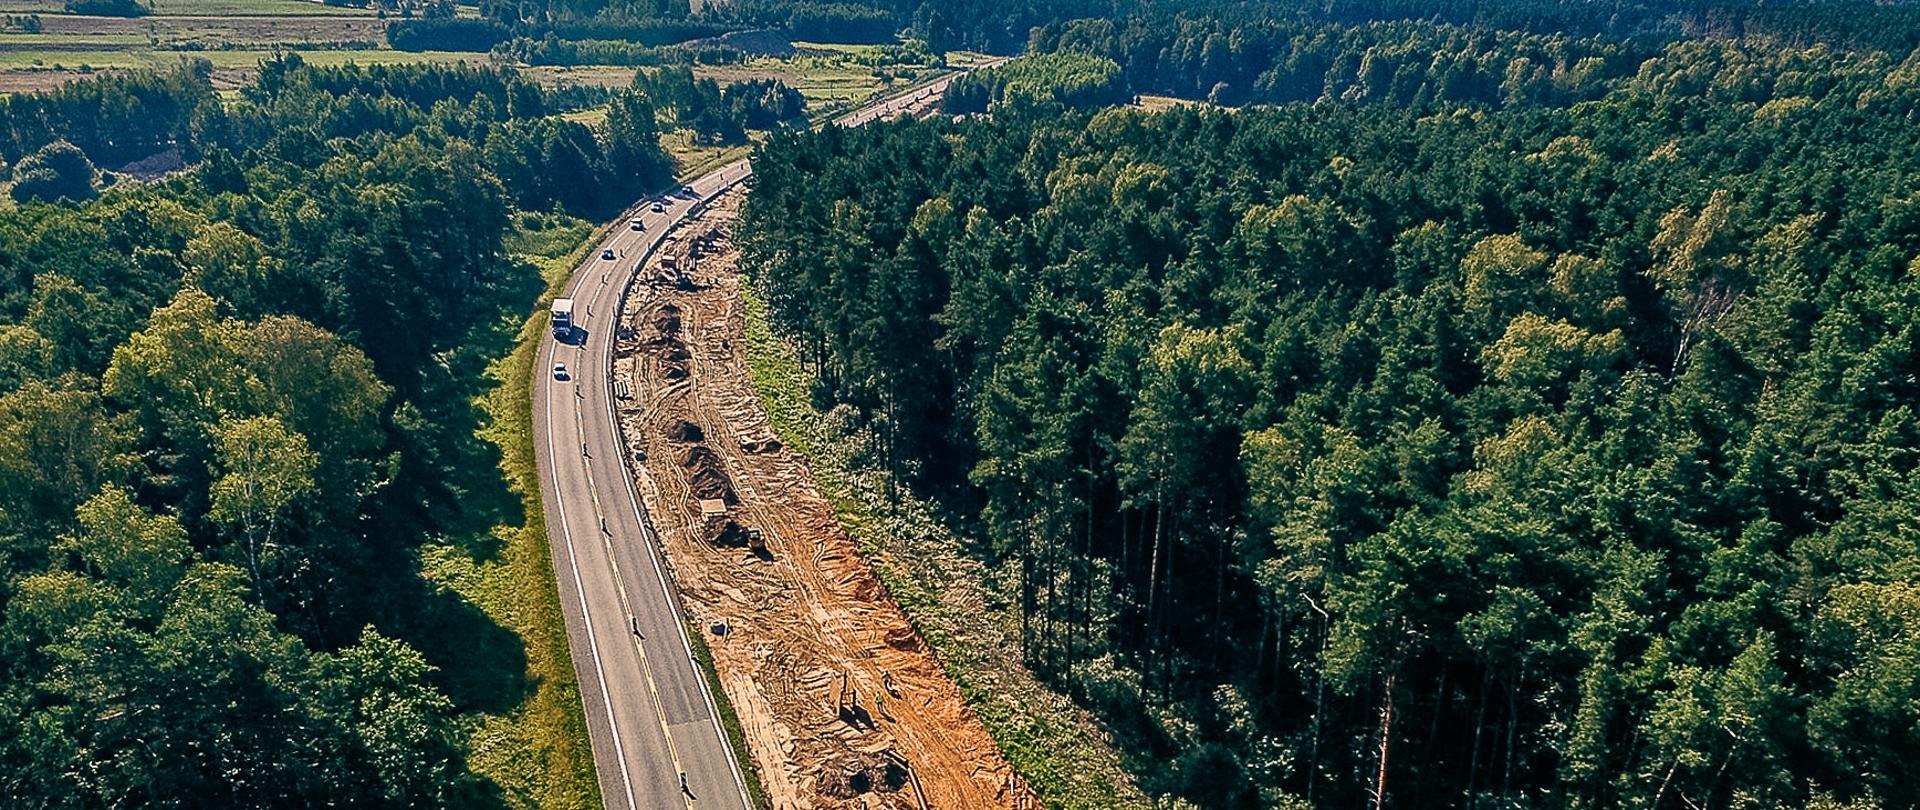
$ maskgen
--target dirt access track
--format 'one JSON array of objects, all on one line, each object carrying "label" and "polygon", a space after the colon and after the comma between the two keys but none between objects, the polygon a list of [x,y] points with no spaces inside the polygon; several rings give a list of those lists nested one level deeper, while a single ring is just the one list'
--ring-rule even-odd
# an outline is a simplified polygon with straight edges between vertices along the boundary
[{"label": "dirt access track", "polygon": [[706,639],[775,809],[821,808],[1038,808],[1038,804],[864,559],[816,486],[806,461],[776,439],[749,377],[740,275],[730,235],[744,191],[728,192],[672,233],[639,271],[622,318],[614,371],[618,417],[640,487],[691,621]]}]

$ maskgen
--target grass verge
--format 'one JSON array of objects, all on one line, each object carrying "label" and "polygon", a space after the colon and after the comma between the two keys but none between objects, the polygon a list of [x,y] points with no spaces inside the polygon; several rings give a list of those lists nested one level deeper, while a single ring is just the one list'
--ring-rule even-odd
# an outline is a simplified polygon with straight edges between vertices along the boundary
[{"label": "grass verge", "polygon": [[[721,146],[700,144],[695,141],[690,130],[678,129],[662,133],[661,145],[676,164],[676,176],[681,182],[685,182],[751,154],[752,144]],[[762,137],[755,133],[749,137]]]},{"label": "grass verge", "polygon": [[[500,449],[502,472],[523,506],[521,525],[499,525],[492,529],[498,552],[481,557],[458,545],[435,545],[423,550],[423,569],[430,578],[465,597],[500,625],[514,631],[525,643],[530,692],[520,705],[502,714],[481,715],[469,739],[469,766],[499,785],[509,806],[519,808],[600,808],[602,803],[552,566],[539,488],[532,431],[531,380],[545,321],[536,316],[524,323],[512,352],[491,364],[486,374],[497,384],[481,401],[490,421],[480,435]],[[548,284],[543,303],[563,287],[567,273],[589,249],[593,228],[570,228],[578,244],[556,256],[531,256]]]},{"label": "grass verge", "polygon": [[847,453],[863,443],[862,437],[834,434],[833,419],[811,406],[811,379],[789,345],[772,332],[763,303],[748,291],[745,297],[747,350],[753,382],[780,440],[809,459],[817,482],[848,530],[868,554],[876,572],[930,646],[968,704],[981,719],[1014,769],[1030,784],[1049,808],[1145,808],[1149,806],[1095,719],[1064,696],[1042,685],[1025,669],[1018,652],[1016,603],[997,591],[983,565],[963,553],[960,539],[940,525],[923,503],[887,503],[885,474],[856,468]]},{"label": "grass verge", "polygon": [[712,655],[698,626],[688,625],[688,636],[696,661],[706,680],[731,748],[731,752],[744,775],[749,798],[755,810],[768,810],[771,805],[756,764],[748,753],[743,727],[720,681]]}]

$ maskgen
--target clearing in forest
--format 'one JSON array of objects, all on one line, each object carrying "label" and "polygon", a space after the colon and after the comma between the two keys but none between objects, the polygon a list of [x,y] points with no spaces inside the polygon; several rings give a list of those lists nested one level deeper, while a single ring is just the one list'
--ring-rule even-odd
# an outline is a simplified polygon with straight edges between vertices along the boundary
[{"label": "clearing in forest", "polygon": [[1038,806],[918,634],[873,572],[817,487],[805,460],[779,443],[750,381],[736,252],[729,236],[742,193],[734,190],[671,234],[639,272],[623,316],[615,370],[620,423],[638,470],[637,479],[689,615],[713,651],[719,677],[741,720],[749,748],[776,808],[1022,808]]}]

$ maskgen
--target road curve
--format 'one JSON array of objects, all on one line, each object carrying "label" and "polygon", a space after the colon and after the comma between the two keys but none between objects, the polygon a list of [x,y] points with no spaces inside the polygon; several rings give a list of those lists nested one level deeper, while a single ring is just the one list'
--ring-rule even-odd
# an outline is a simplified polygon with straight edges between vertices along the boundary
[{"label": "road curve", "polygon": [[[715,195],[746,178],[752,169],[741,159],[692,181],[693,198],[675,197],[664,212],[654,213],[644,201],[623,217],[574,272],[561,297],[571,297],[586,339],[564,345],[546,334],[532,385],[534,438],[554,571],[605,807],[631,810],[678,808],[748,810],[745,782],[723,732],[707,683],[694,662],[680,605],[640,502],[613,413],[612,370],[613,327],[633,275],[666,232]],[[833,122],[850,127],[888,116],[920,94],[941,92],[952,75],[924,87],[872,103]],[[566,365],[568,380],[556,379],[555,363]],[[638,217],[646,230],[632,231],[626,220]],[[604,250],[613,250],[614,260],[602,260]]]}]

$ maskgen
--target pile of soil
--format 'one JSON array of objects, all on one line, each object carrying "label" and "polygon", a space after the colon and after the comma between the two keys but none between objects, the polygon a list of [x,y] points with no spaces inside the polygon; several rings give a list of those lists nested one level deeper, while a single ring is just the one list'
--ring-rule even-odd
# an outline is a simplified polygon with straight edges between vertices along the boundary
[{"label": "pile of soil", "polygon": [[691,358],[691,353],[682,341],[671,338],[656,339],[653,344],[656,356],[664,362],[683,362]]},{"label": "pile of soil", "polygon": [[820,775],[819,788],[822,794],[841,799],[852,799],[867,793],[897,793],[908,785],[908,772],[889,757],[855,754],[842,760],[828,764]]},{"label": "pile of soil", "polygon": [[676,337],[667,336],[653,339],[647,345],[661,365],[661,377],[672,382],[688,378],[690,371],[688,363],[692,355],[685,344]]},{"label": "pile of soil", "polygon": [[681,466],[688,471],[689,488],[697,499],[719,499],[731,506],[739,503],[732,481],[718,457],[711,449],[703,445],[696,445],[688,448],[681,458]]},{"label": "pile of soil", "polygon": [[745,548],[749,543],[747,529],[732,518],[727,518],[708,521],[705,527],[706,542],[716,546]]},{"label": "pile of soil", "polygon": [[695,292],[705,290],[705,286],[695,282],[691,274],[692,256],[674,257],[673,266],[669,267],[663,262],[658,271],[645,280],[648,285],[657,288],[664,288],[684,292]]},{"label": "pile of soil", "polygon": [[675,336],[679,334],[682,328],[681,309],[675,305],[667,304],[660,309],[653,322],[657,330],[664,336]]},{"label": "pile of soil", "polygon": [[789,39],[780,31],[773,29],[756,29],[741,31],[734,31],[715,37],[686,42],[684,46],[718,46],[738,49],[752,55],[779,57],[790,57],[798,52]]},{"label": "pile of soil", "polygon": [[[145,182],[157,180],[185,168],[186,162],[181,148],[176,146],[126,164],[114,172],[123,175]],[[45,49],[52,46],[36,43],[35,49]]]},{"label": "pile of soil", "polygon": [[704,433],[700,427],[684,419],[678,420],[665,431],[666,437],[670,440],[683,443],[698,443],[704,441]]},{"label": "pile of soil", "polygon": [[765,440],[745,441],[741,443],[742,450],[751,454],[761,454],[775,452],[782,448],[782,444],[778,439],[770,438]]}]

